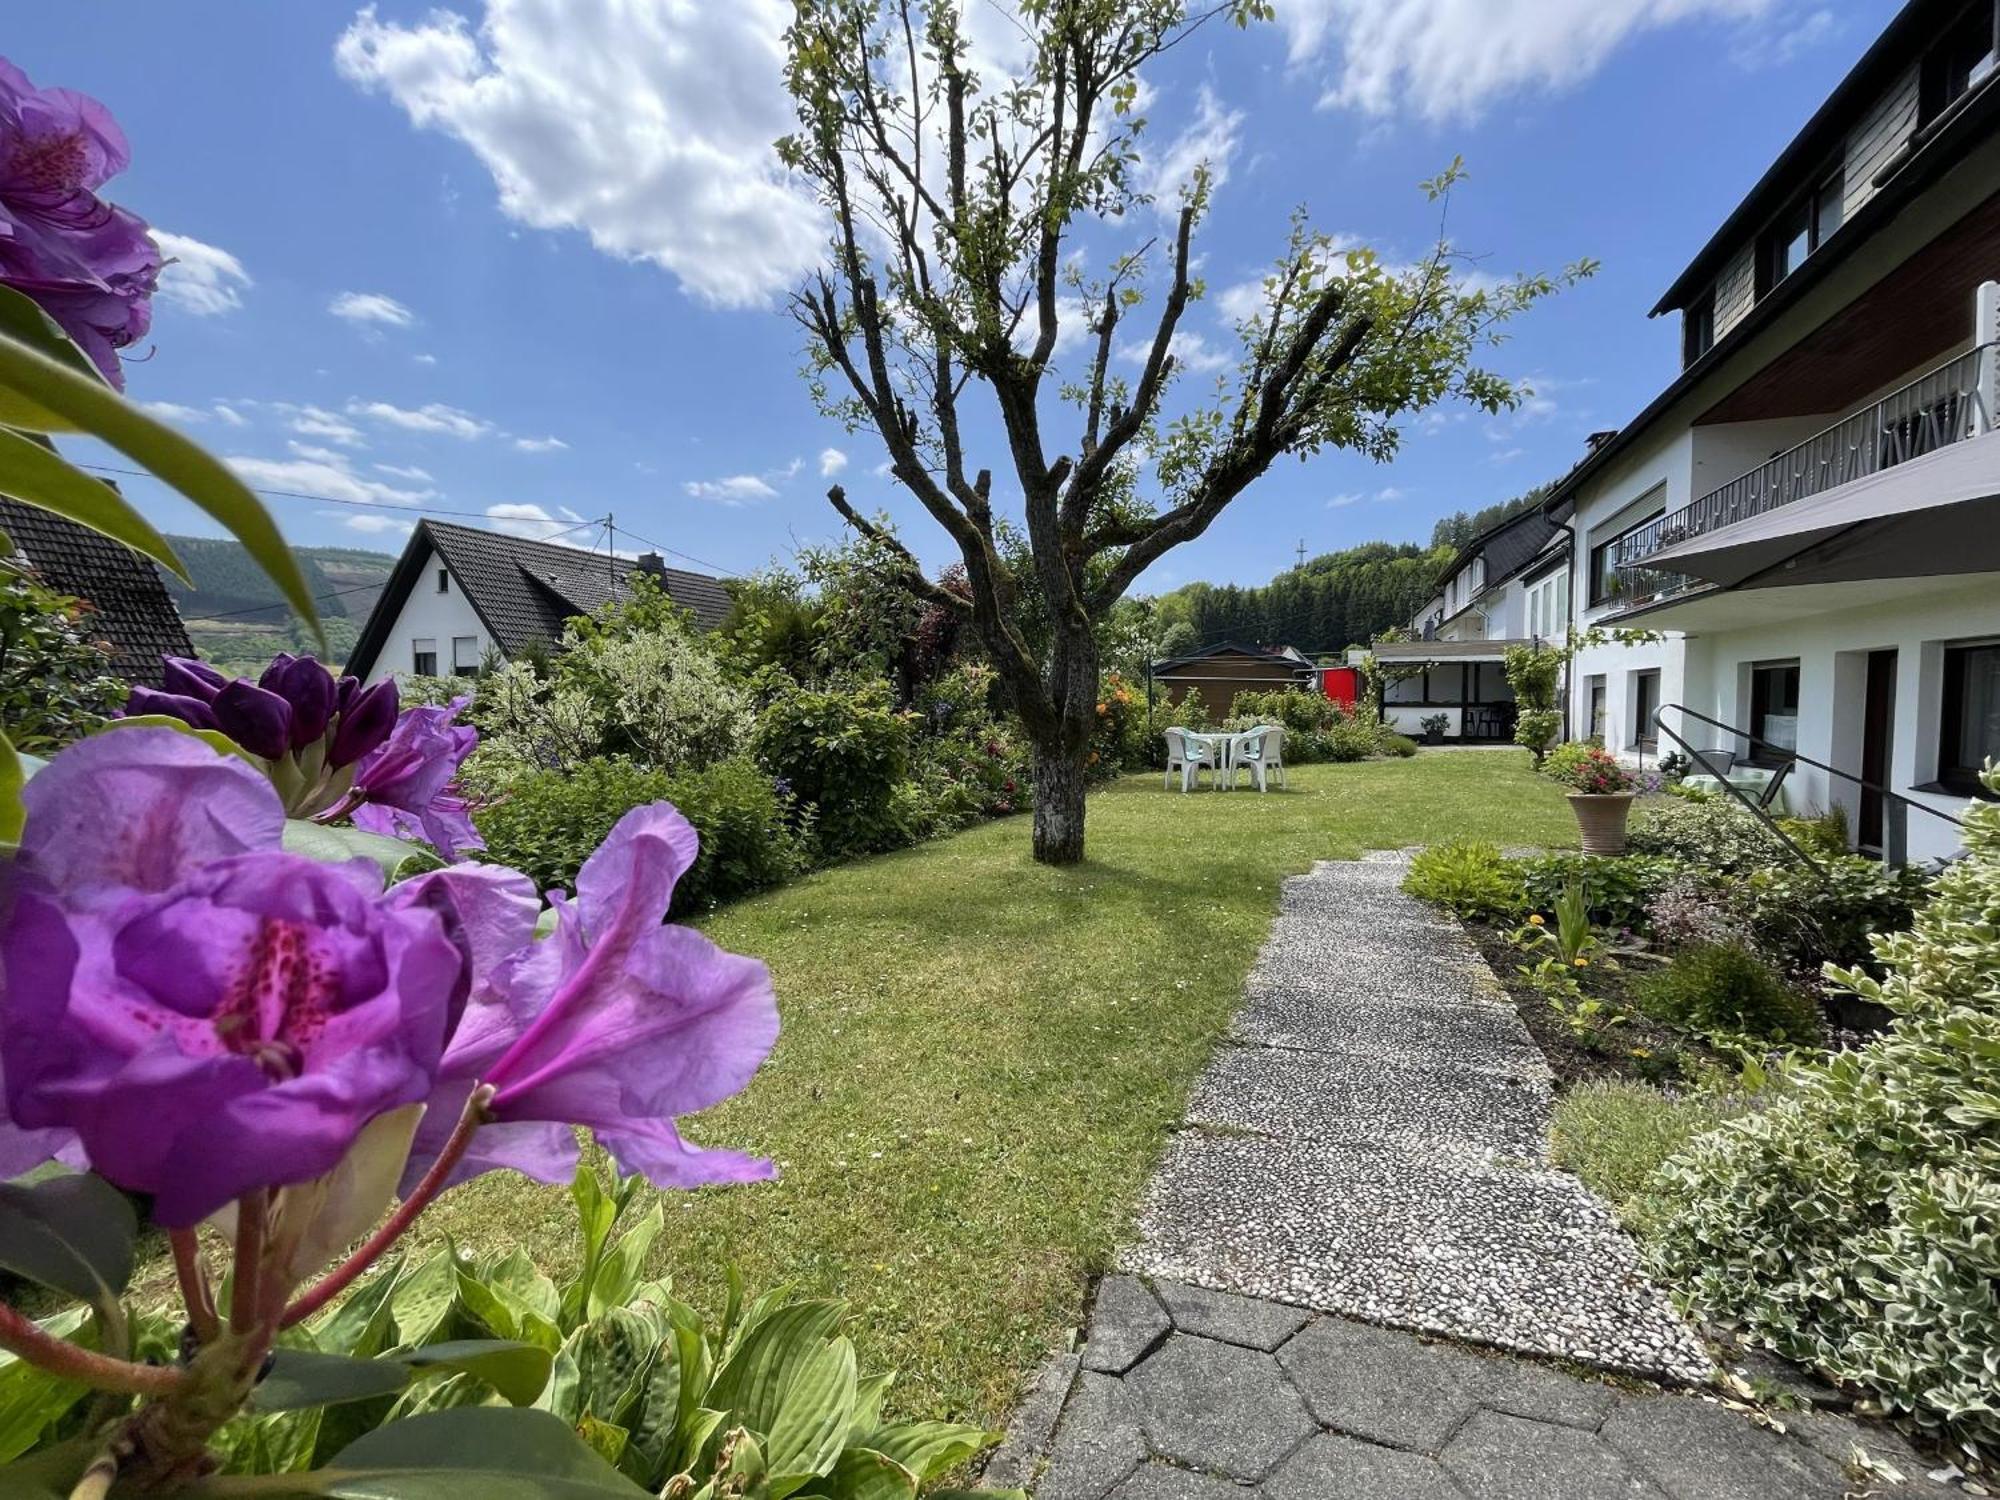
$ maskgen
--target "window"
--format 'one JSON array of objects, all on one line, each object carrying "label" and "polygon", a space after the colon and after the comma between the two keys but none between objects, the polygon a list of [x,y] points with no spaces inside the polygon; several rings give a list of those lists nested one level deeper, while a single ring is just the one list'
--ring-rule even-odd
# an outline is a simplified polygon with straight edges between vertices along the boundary
[{"label": "window", "polygon": [[1995,62],[1996,10],[1995,0],[1976,0],[1948,25],[1923,61],[1919,92],[1919,124],[1929,124],[1992,71]]},{"label": "window", "polygon": [[1938,783],[1947,790],[1966,796],[1986,796],[1976,774],[1988,757],[2000,759],[2000,640],[1946,648],[1944,665]]},{"label": "window", "polygon": [[478,636],[453,636],[452,645],[453,671],[459,675],[477,675],[480,663]]},{"label": "window", "polygon": [[1485,558],[1481,556],[1473,559],[1467,570],[1468,597],[1474,597],[1486,587],[1486,571]]},{"label": "window", "polygon": [[1711,288],[1683,311],[1683,366],[1690,366],[1703,356],[1713,344],[1715,335],[1715,290]]},{"label": "window", "polygon": [[436,570],[435,588],[437,593],[444,594],[449,592],[449,572],[447,568],[441,567]]},{"label": "window", "polygon": [[1660,705],[1660,675],[1657,669],[1633,673],[1631,679],[1632,721],[1631,742],[1639,749],[1650,752],[1657,748],[1657,728],[1654,721],[1656,712]]},{"label": "window", "polygon": [[415,676],[437,676],[437,641],[433,638],[412,638],[412,671]]},{"label": "window", "polygon": [[1751,732],[1755,738],[1750,748],[1750,759],[1754,764],[1776,766],[1790,759],[1788,752],[1796,751],[1799,707],[1800,667],[1797,660],[1753,664],[1751,671]]},{"label": "window", "polygon": [[1586,680],[1587,708],[1588,712],[1584,736],[1601,744],[1605,734],[1607,710],[1607,680],[1603,674],[1589,676]]},{"label": "window", "polygon": [[1757,258],[1756,294],[1760,299],[1802,265],[1842,223],[1845,189],[1844,171],[1837,168],[1790,204],[1760,237]]},{"label": "window", "polygon": [[1590,602],[1594,607],[1615,600],[1621,591],[1622,583],[1617,566],[1617,551],[1621,537],[1615,537],[1593,547],[1590,553]]}]

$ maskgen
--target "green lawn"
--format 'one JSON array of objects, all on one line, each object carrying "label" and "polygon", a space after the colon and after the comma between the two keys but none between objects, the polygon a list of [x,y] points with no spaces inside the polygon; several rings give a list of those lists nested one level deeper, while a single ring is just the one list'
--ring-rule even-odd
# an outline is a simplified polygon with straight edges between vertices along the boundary
[{"label": "green lawn", "polygon": [[[1190,1084],[1222,1031],[1275,911],[1279,879],[1319,860],[1473,834],[1507,844],[1574,845],[1575,827],[1555,785],[1530,773],[1526,753],[1486,752],[1293,769],[1288,794],[1165,794],[1157,777],[1131,777],[1090,798],[1088,863],[1060,872],[1032,864],[1026,818],[1007,819],[919,848],[831,870],[715,915],[704,926],[723,945],[766,958],[774,973],[785,1026],[775,1053],[744,1095],[697,1121],[691,1136],[773,1155],[783,1172],[778,1183],[673,1196],[654,1271],[671,1274],[689,1299],[707,1304],[732,1260],[755,1286],[787,1280],[852,1300],[865,1364],[900,1370],[897,1404],[907,1414],[1002,1419],[1018,1379],[1079,1322],[1087,1274],[1106,1265]],[[425,1222],[479,1247],[519,1243],[546,1265],[571,1253],[565,1197],[497,1173],[447,1196]]]}]

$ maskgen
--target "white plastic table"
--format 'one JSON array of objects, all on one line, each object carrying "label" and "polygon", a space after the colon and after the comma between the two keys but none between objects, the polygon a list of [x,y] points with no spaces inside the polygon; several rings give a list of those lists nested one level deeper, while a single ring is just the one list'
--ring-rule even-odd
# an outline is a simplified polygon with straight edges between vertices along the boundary
[{"label": "white plastic table", "polygon": [[[1732,768],[1726,778],[1730,785],[1745,793],[1754,801],[1759,800],[1775,774],[1771,768],[1746,765]],[[1709,773],[1696,773],[1683,777],[1682,785],[1726,797],[1723,787],[1723,779]],[[1781,785],[1768,811],[1780,815],[1788,815],[1787,788]]]}]

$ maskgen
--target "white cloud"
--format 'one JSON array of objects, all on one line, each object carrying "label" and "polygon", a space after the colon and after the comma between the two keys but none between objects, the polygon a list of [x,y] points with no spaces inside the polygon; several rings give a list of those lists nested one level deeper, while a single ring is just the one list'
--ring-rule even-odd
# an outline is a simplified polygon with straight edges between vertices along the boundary
[{"label": "white cloud", "polygon": [[252,486],[346,502],[415,507],[437,496],[434,488],[406,489],[358,476],[344,454],[309,447],[286,460],[233,455],[226,461]]},{"label": "white cloud", "polygon": [[477,438],[491,431],[491,424],[464,411],[441,403],[429,403],[418,409],[402,408],[388,402],[355,400],[348,403],[347,412],[352,415],[411,431],[446,434],[465,440]]},{"label": "white cloud", "polygon": [[1522,456],[1526,451],[1522,448],[1517,446],[1498,451],[1491,455],[1490,461],[1496,465],[1508,463]]},{"label": "white cloud", "polygon": [[348,529],[364,535],[377,535],[390,534],[406,536],[414,531],[414,523],[392,515],[367,512],[343,512],[321,511],[316,514],[331,519],[337,519]]},{"label": "white cloud", "polygon": [[422,467],[397,465],[377,462],[372,465],[375,470],[393,477],[427,484],[433,482],[433,476]]},{"label": "white cloud", "polygon": [[714,480],[687,480],[683,486],[685,493],[694,498],[717,501],[730,506],[741,506],[776,497],[778,492],[764,477],[752,474],[738,474]]},{"label": "white cloud", "polygon": [[140,403],[141,409],[163,421],[187,425],[206,421],[211,414],[206,410],[168,401],[152,401]]},{"label": "white cloud", "polygon": [[1376,503],[1393,503],[1403,498],[1404,491],[1394,486],[1384,486],[1372,492],[1350,491],[1337,494],[1327,500],[1325,508],[1332,509],[1346,508],[1366,501]]},{"label": "white cloud", "polygon": [[304,436],[319,437],[348,446],[359,446],[362,442],[362,435],[359,429],[340,415],[313,405],[296,406],[280,402],[278,407],[289,415],[289,430]]},{"label": "white cloud", "polygon": [[[513,535],[535,540],[574,540],[578,545],[590,540],[588,532],[579,531],[576,526],[586,518],[565,506],[553,513],[538,504],[530,503],[502,503],[486,506],[485,514],[495,522],[495,529]],[[563,538],[554,537],[555,532],[566,533]]]},{"label": "white cloud", "polygon": [[225,250],[182,235],[154,229],[153,238],[168,263],[161,273],[158,290],[161,297],[196,316],[214,316],[242,307],[242,293],[254,284],[237,257]]},{"label": "white cloud", "polygon": [[228,425],[234,427],[241,427],[247,425],[247,419],[239,412],[230,405],[217,402],[213,409],[216,417]]},{"label": "white cloud", "polygon": [[[1266,308],[1269,294],[1266,286],[1267,276],[1258,276],[1232,283],[1210,293],[1207,299],[1231,325],[1261,317]],[[1338,264],[1333,269],[1344,271],[1344,258],[1348,252],[1363,247],[1365,242],[1360,236],[1346,233],[1335,233],[1327,236],[1326,254],[1319,259],[1322,265]]]},{"label": "white cloud", "polygon": [[[1184,327],[1176,330],[1169,344],[1170,352],[1183,372],[1210,373],[1223,369],[1232,363],[1231,355],[1208,344],[1199,332]],[[1120,344],[1117,349],[1118,356],[1132,364],[1143,365],[1151,351],[1151,336]]]},{"label": "white cloud", "polygon": [[336,44],[335,65],[357,87],[385,92],[418,127],[438,130],[465,143],[492,174],[503,212],[534,229],[579,229],[605,254],[660,264],[700,299],[720,305],[763,304],[819,259],[823,235],[811,195],[776,164],[770,143],[796,125],[782,81],[783,32],[795,16],[789,0],[742,0],[704,5],[678,0],[627,0],[619,5],[578,7],[549,0],[487,0],[479,26],[452,10],[435,9],[411,25],[379,18],[373,7],[362,10]]},{"label": "white cloud", "polygon": [[823,477],[832,477],[842,472],[848,466],[848,457],[842,450],[829,446],[821,451],[818,458],[819,474]]},{"label": "white cloud", "polygon": [[412,357],[414,362],[427,366],[435,366],[438,362],[435,354],[425,353],[418,353]]},{"label": "white cloud", "polygon": [[1321,103],[1379,116],[1413,113],[1438,122],[1471,119],[1504,97],[1525,91],[1570,88],[1591,77],[1617,49],[1640,33],[1695,20],[1747,23],[1782,9],[1783,0],[1290,0],[1276,9],[1295,64],[1326,58],[1332,70]]},{"label": "white cloud", "polygon": [[346,455],[325,447],[288,440],[287,449],[295,456],[309,461],[346,466],[349,461]]},{"label": "white cloud", "polygon": [[346,291],[336,296],[327,308],[331,314],[357,326],[374,325],[399,328],[411,326],[415,321],[415,315],[411,309],[394,298],[382,293]]},{"label": "white cloud", "polygon": [[1331,509],[1345,508],[1358,503],[1366,498],[1364,494],[1350,491],[1338,494],[1330,498],[1326,503],[1326,508]]},{"label": "white cloud", "polygon": [[1208,166],[1211,188],[1219,188],[1227,179],[1245,117],[1241,111],[1225,109],[1212,88],[1205,83],[1200,86],[1195,117],[1165,148],[1158,158],[1143,159],[1138,177],[1139,186],[1154,198],[1157,209],[1169,219],[1177,217],[1184,197],[1192,186],[1198,167]]},{"label": "white cloud", "polygon": [[525,453],[542,453],[565,450],[570,446],[564,441],[552,435],[540,438],[518,437],[514,439],[512,445],[515,450]]},{"label": "white cloud", "polygon": [[1376,503],[1392,503],[1403,498],[1404,491],[1394,486],[1384,486],[1376,491],[1372,498]]}]

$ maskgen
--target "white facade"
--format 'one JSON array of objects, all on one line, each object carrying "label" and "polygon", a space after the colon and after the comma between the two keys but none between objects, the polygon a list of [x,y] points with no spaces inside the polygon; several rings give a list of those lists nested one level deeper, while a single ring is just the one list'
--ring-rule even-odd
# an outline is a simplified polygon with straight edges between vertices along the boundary
[{"label": "white facade", "polygon": [[433,550],[427,548],[417,582],[393,622],[366,680],[371,684],[394,676],[466,674],[476,669],[493,640],[458,583]]}]

